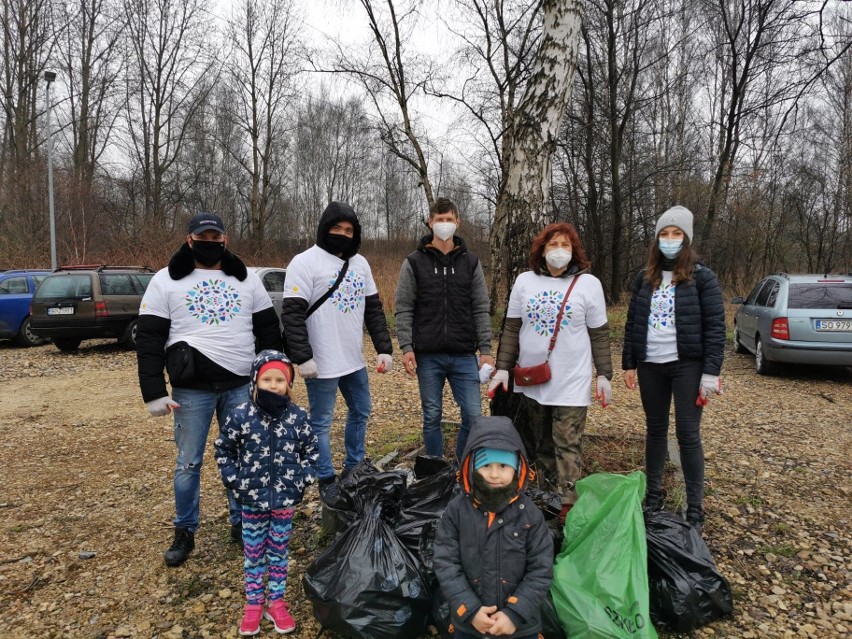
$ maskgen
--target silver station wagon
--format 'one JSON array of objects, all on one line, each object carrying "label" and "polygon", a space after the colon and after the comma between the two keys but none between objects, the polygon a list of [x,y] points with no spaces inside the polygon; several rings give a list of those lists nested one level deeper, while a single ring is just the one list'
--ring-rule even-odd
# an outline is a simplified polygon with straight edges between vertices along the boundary
[{"label": "silver station wagon", "polygon": [[757,373],[770,374],[775,363],[839,366],[852,366],[852,275],[816,274],[798,275],[781,273],[768,276],[758,283],[746,298],[734,297],[731,303],[740,305],[736,312],[733,339],[736,353],[754,353]]}]

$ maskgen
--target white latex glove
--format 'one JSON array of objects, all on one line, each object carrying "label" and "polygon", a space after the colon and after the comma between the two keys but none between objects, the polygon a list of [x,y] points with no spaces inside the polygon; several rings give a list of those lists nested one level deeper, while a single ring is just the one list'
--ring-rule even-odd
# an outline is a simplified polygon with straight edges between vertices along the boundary
[{"label": "white latex glove", "polygon": [[313,359],[310,359],[305,362],[298,365],[298,371],[302,378],[307,379],[315,379],[318,375],[318,369]]},{"label": "white latex glove", "polygon": [[597,389],[595,397],[600,401],[602,407],[605,408],[612,403],[612,388],[611,383],[604,375],[599,375],[597,378]]},{"label": "white latex glove", "polygon": [[171,413],[175,409],[180,408],[180,405],[167,395],[157,399],[146,402],[146,407],[152,416],[165,416]]},{"label": "white latex glove", "polygon": [[494,366],[488,363],[484,363],[479,370],[479,380],[482,385],[489,382],[495,370]]},{"label": "white latex glove", "polygon": [[377,359],[377,366],[376,370],[380,373],[388,373],[392,370],[393,362],[391,354],[378,354]]},{"label": "white latex glove", "polygon": [[504,392],[508,392],[509,375],[509,371],[501,369],[495,372],[487,393],[489,398],[493,398],[497,388],[502,384]]},{"label": "white latex glove", "polygon": [[699,390],[699,397],[707,402],[711,394],[715,394],[720,395],[722,392],[721,380],[719,376],[703,374],[701,378]]}]

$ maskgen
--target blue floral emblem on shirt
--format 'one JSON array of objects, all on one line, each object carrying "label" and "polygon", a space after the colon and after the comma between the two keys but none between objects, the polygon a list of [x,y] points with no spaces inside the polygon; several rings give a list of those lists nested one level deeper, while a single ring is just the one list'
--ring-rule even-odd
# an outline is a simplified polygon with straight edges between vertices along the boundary
[{"label": "blue floral emblem on shirt", "polygon": [[651,299],[651,304],[648,322],[651,327],[658,329],[667,328],[674,325],[675,314],[674,297],[675,287],[670,284],[662,283],[654,292]]},{"label": "blue floral emblem on shirt", "polygon": [[[332,296],[331,300],[336,309],[344,314],[354,312],[362,306],[365,294],[365,279],[363,274],[349,269],[339,287]],[[335,273],[328,283],[329,289],[337,279],[338,273]]]},{"label": "blue floral emblem on shirt", "polygon": [[239,314],[242,302],[237,291],[223,280],[213,278],[198,282],[185,296],[185,304],[190,315],[205,324],[212,325],[226,322]]},{"label": "blue floral emblem on shirt", "polygon": [[[527,301],[526,315],[527,319],[538,335],[549,336],[553,334],[556,322],[565,294],[559,291],[551,290],[537,293]],[[570,324],[572,314],[570,300],[565,306],[561,323],[561,329],[567,328]]]}]

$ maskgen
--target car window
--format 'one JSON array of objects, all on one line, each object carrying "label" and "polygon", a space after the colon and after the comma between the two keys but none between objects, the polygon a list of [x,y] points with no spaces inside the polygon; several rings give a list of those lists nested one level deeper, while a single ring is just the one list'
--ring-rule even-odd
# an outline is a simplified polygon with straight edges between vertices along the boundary
[{"label": "car window", "polygon": [[788,308],[809,309],[825,309],[852,308],[852,283],[799,283],[790,285]]},{"label": "car window", "polygon": [[45,279],[46,275],[34,275],[33,278],[34,282],[34,286],[37,288],[40,283]]},{"label": "car window", "polygon": [[142,295],[145,291],[150,283],[154,275],[153,273],[147,274],[136,274],[132,276],[137,290],[137,294]]},{"label": "car window", "polygon": [[755,301],[755,306],[767,306],[767,303],[772,286],[772,281],[768,280],[761,290]]},{"label": "car window", "polygon": [[27,282],[25,277],[12,277],[0,283],[0,294],[24,294],[28,292]]},{"label": "car window", "polygon": [[105,274],[100,274],[101,290],[102,294],[107,295],[132,295],[136,294],[135,288],[128,274]]},{"label": "car window", "polygon": [[274,271],[266,274],[263,278],[263,285],[268,292],[283,292],[284,290],[285,273]]},{"label": "car window", "polygon": [[87,274],[76,274],[64,275],[65,274],[46,278],[37,291],[37,297],[41,299],[46,298],[83,298],[87,297],[91,298],[92,292],[91,277]]},{"label": "car window", "polygon": [[768,280],[763,280],[752,290],[745,302],[746,305],[754,305],[759,294],[762,288],[767,281]]},{"label": "car window", "polygon": [[780,284],[776,281],[772,281],[771,286],[767,285],[768,295],[765,306],[769,307],[774,307],[777,299],[778,294],[780,290]]}]

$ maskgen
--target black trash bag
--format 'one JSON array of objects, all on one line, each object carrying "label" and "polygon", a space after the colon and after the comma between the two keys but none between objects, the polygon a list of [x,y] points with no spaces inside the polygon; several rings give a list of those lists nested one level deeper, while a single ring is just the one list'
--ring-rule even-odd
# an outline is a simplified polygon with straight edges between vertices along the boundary
[{"label": "black trash bag", "polygon": [[[439,588],[435,588],[432,600],[432,622],[441,637],[445,639],[454,639],[454,631],[448,603]],[[542,626],[540,634],[545,639],[566,639],[566,635],[559,621],[552,597],[548,592],[540,607]]]},{"label": "black trash bag", "polygon": [[344,476],[332,490],[327,491],[323,500],[324,517],[332,516],[324,520],[331,532],[339,534],[355,523],[377,502],[382,505],[381,514],[382,518],[388,525],[393,526],[398,516],[402,498],[406,488],[406,474],[399,471],[380,471],[370,461],[365,459]]},{"label": "black trash bag", "polygon": [[445,458],[441,457],[426,455],[419,455],[415,458],[415,462],[413,470],[415,478],[419,480],[435,475],[445,470],[450,467],[450,463]]},{"label": "black trash bag", "polygon": [[431,546],[427,542],[434,537],[434,532],[427,532],[425,539],[428,547],[424,546],[423,528],[439,520],[457,488],[456,471],[444,460],[443,467],[434,464],[430,469],[438,471],[430,476],[419,479],[408,486],[403,496],[399,513],[394,526],[394,532],[411,553],[419,557],[431,572],[431,561],[425,562],[420,553],[424,551],[431,558]]},{"label": "black trash bag", "polygon": [[562,544],[564,537],[564,526],[560,525],[558,520],[562,507],[562,497],[557,493],[541,490],[534,486],[528,486],[525,491],[542,513],[552,537],[554,546],[554,559],[561,549]]},{"label": "black trash bag", "polygon": [[723,617],[731,616],[733,609],[731,590],[727,581],[717,570],[708,548],[701,536],[693,527],[676,515],[662,511],[645,512],[647,543],[650,613],[653,624],[664,626],[676,632],[688,632]]},{"label": "black trash bag", "polygon": [[313,607],[315,617],[323,627],[354,639],[414,639],[423,633],[430,614],[431,596],[426,579],[422,576],[418,562],[402,544],[384,520],[382,503],[377,500],[371,508],[332,543],[308,568],[303,578],[303,588]]}]

